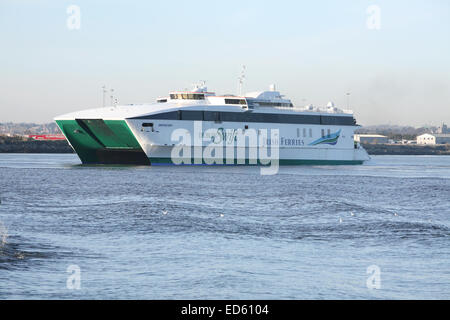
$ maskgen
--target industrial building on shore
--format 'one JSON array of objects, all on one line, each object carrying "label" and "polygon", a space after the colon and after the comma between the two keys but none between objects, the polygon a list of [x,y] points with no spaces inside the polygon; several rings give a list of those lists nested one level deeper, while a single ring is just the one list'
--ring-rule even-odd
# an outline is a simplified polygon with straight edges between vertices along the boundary
[{"label": "industrial building on shore", "polygon": [[433,145],[446,144],[450,144],[450,134],[448,133],[435,133],[437,134],[431,133],[432,134],[428,133],[417,136],[417,144],[424,145]]},{"label": "industrial building on shore", "polygon": [[436,133],[427,133],[417,136],[417,144],[424,145],[435,145],[450,144],[450,130],[446,124],[442,124],[438,129]]},{"label": "industrial building on shore", "polygon": [[389,139],[387,136],[376,134],[355,134],[354,136],[354,140],[362,144],[385,144],[389,143]]}]

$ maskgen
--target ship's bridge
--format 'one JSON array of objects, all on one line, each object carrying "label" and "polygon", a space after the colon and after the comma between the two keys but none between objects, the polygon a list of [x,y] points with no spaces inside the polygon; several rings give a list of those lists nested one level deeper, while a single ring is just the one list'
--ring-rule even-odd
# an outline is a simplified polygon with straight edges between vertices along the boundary
[{"label": "ship's bridge", "polygon": [[190,100],[190,102],[195,101],[204,100],[209,96],[215,96],[215,92],[208,92],[207,87],[204,85],[195,85],[193,89],[190,91],[180,91],[170,92],[169,96],[171,101],[172,100],[181,100],[181,102],[184,100]]}]

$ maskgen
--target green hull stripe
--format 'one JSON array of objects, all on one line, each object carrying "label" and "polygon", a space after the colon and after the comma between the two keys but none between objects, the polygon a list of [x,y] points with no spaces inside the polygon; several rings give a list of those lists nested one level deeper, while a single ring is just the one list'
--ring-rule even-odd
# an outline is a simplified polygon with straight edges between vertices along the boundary
[{"label": "green hull stripe", "polygon": [[[358,165],[363,164],[363,160],[316,160],[284,159],[280,159],[279,162],[280,165]],[[171,158],[152,158],[151,156],[150,160],[151,164],[161,164],[174,165]],[[245,164],[236,164],[236,160],[234,165],[261,165],[260,163],[256,164],[250,164],[248,159],[246,159]],[[184,165],[194,165],[194,159],[191,159],[191,164],[181,164]],[[206,164],[203,158],[202,164],[206,165]],[[225,159],[223,159],[223,164],[226,165]],[[223,165],[221,164],[212,164],[215,165]]]},{"label": "green hull stripe", "polygon": [[99,140],[101,144],[108,148],[140,149],[140,146],[138,142],[135,138],[125,121],[119,120],[112,120],[90,119],[80,119],[76,122],[80,122],[89,129],[92,134]]},{"label": "green hull stripe", "polygon": [[[137,156],[136,153],[140,153],[145,154],[124,120],[113,120],[87,119],[79,119],[75,120],[57,120],[56,122],[76,152],[83,163],[115,163],[119,164],[126,163],[130,163],[130,159],[126,159],[131,155],[132,158],[142,159],[145,157]],[[108,152],[112,155],[112,160],[108,159]],[[144,159],[147,165],[148,159]]]}]

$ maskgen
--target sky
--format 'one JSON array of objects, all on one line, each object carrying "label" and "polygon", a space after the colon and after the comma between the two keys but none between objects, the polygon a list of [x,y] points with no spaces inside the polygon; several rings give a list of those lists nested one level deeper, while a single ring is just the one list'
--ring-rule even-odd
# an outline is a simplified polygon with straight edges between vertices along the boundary
[{"label": "sky", "polygon": [[[387,124],[420,126],[450,123],[450,0],[393,0],[244,1],[193,1],[175,1],[53,0],[0,0],[0,122],[51,122],[56,115],[102,106],[102,86],[113,89],[120,104],[151,102],[173,90],[184,90],[200,80],[205,80],[209,90],[221,94],[236,94],[242,65],[247,66],[243,92],[266,90],[272,84],[297,105],[312,104],[323,107],[331,100],[339,107],[353,109],[358,122],[363,125]],[[73,10],[71,6],[79,8],[79,19]]]}]

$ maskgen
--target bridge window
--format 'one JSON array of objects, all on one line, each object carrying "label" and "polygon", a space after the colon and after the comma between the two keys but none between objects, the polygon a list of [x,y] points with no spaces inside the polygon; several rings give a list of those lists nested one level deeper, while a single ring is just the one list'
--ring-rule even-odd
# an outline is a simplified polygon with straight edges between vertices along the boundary
[{"label": "bridge window", "polygon": [[203,111],[180,111],[180,120],[187,120],[202,121],[203,119]]},{"label": "bridge window", "polygon": [[246,100],[244,99],[227,99],[226,97],[225,102],[225,104],[235,104],[246,105]]},{"label": "bridge window", "polygon": [[258,101],[254,101],[257,103],[261,106],[281,107],[292,107],[293,105],[292,103],[288,103],[274,102]]},{"label": "bridge window", "polygon": [[190,93],[172,93],[174,94],[170,94],[170,98],[174,100],[176,99],[183,100],[203,100],[205,99],[205,95],[204,94]]}]

